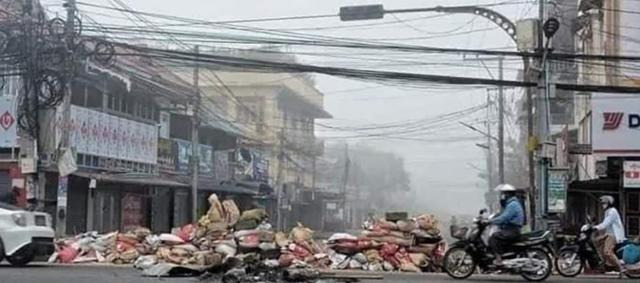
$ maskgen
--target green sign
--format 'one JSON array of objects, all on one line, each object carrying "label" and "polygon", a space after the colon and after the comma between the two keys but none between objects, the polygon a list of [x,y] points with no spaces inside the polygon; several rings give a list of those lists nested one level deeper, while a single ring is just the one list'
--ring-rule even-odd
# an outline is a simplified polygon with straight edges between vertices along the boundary
[{"label": "green sign", "polygon": [[547,213],[562,213],[566,212],[567,198],[568,174],[568,168],[549,168],[547,172],[547,192],[546,196],[547,200]]}]

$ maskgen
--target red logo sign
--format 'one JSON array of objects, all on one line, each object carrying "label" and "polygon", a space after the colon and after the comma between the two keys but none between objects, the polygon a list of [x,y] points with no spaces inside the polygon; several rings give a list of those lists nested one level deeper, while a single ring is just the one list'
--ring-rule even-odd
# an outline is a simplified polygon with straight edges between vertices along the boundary
[{"label": "red logo sign", "polygon": [[606,112],[602,114],[604,118],[603,130],[613,130],[618,129],[624,116],[624,112]]},{"label": "red logo sign", "polygon": [[0,116],[0,126],[6,130],[7,130],[14,124],[15,120],[13,116],[7,111],[8,112],[6,112]]}]

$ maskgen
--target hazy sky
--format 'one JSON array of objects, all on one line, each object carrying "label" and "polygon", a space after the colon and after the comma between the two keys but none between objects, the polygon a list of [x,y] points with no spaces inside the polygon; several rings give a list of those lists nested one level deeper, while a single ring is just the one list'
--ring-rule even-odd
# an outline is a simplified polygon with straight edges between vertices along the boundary
[{"label": "hazy sky", "polygon": [[[403,156],[412,178],[412,186],[425,210],[447,210],[454,212],[474,213],[484,205],[483,196],[487,184],[477,177],[478,171],[472,167],[485,168],[484,150],[473,144],[485,142],[481,135],[458,125],[454,120],[441,128],[408,136],[437,141],[432,142],[399,140],[350,140],[350,142],[364,142],[382,150],[395,152]],[[414,88],[403,88],[400,84],[388,85],[330,77],[319,75],[316,86],[325,93],[325,107],[336,119],[322,123],[343,126],[366,126],[433,117],[486,103],[486,88],[466,88],[454,86]],[[510,38],[494,24],[485,19],[471,15],[403,14],[395,16],[386,15],[384,20],[361,22],[341,23],[338,18],[242,24],[248,26],[273,29],[286,29],[290,32],[356,39],[382,40],[386,42],[439,47],[466,48],[498,48],[502,50],[516,50]],[[513,21],[530,16],[536,12],[535,1],[453,1],[384,0],[370,1],[311,0],[194,0],[169,1],[148,0],[123,0],[135,10],[215,21],[312,15],[337,13],[340,6],[362,4],[384,4],[386,9],[443,6],[509,3],[493,7]],[[321,49],[315,49],[316,56],[301,56],[302,61],[314,64],[462,76],[489,77],[487,69],[497,76],[496,61],[485,61],[486,68],[479,62],[465,61],[461,55],[403,54],[375,54],[365,57],[363,50],[326,50],[326,57]],[[125,23],[123,14],[79,5],[82,11],[101,23]],[[486,118],[486,110],[461,118],[482,128],[481,121]],[[505,79],[515,79],[515,70],[520,67],[518,61],[505,62]],[[318,127],[318,135],[332,137],[358,134],[331,131]],[[82,0],[81,2],[110,6],[112,0]],[[45,0],[48,9],[54,10],[61,0]],[[521,91],[509,90],[510,100]],[[291,48],[294,52],[302,49]],[[466,140],[474,137],[478,140]]]}]

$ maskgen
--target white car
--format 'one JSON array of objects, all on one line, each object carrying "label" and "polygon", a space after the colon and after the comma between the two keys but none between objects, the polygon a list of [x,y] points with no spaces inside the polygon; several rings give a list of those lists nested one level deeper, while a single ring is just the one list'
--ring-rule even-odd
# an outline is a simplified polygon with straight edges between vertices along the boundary
[{"label": "white car", "polygon": [[0,203],[0,262],[6,257],[9,263],[15,266],[23,266],[29,263],[37,256],[48,256],[54,252],[54,231],[52,228],[52,218],[48,213],[26,211],[8,204]]}]

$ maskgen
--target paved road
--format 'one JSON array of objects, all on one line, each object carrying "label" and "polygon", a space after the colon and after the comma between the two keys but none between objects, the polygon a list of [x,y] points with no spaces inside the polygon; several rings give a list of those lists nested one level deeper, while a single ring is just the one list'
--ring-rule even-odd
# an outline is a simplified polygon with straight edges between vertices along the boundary
[{"label": "paved road", "polygon": [[[165,278],[161,279],[153,278],[143,278],[135,269],[124,267],[76,266],[60,266],[40,265],[32,266],[25,268],[14,268],[4,265],[0,265],[0,283],[152,283],[177,283],[216,282],[212,280],[200,281],[196,278]],[[391,274],[386,276],[382,282],[397,283],[404,282],[432,282],[436,283],[443,282],[460,282],[452,280],[445,275],[441,274]],[[622,281],[612,277],[581,277],[574,279],[569,279],[558,277],[551,277],[546,282],[579,282],[583,283],[612,282],[619,282]],[[509,276],[485,276],[477,275],[463,282],[526,282],[519,277]],[[362,281],[365,283],[381,282],[382,281]],[[631,279],[627,279],[622,282],[633,282]]]}]

